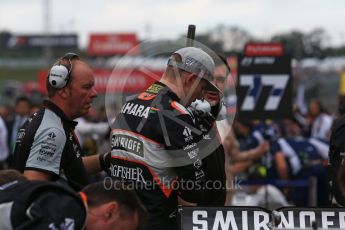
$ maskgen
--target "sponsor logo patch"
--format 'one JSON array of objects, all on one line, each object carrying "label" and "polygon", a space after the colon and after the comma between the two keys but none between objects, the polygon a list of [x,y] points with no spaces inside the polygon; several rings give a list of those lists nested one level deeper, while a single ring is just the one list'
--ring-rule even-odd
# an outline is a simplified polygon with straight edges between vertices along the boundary
[{"label": "sponsor logo patch", "polygon": [[183,133],[182,133],[185,137],[184,141],[185,140],[187,142],[193,140],[193,135],[192,137],[191,129],[187,127],[185,127]]},{"label": "sponsor logo patch", "polygon": [[24,138],[25,134],[25,129],[20,129],[18,133],[17,134],[17,142],[22,140]]},{"label": "sponsor logo patch", "polygon": [[197,160],[193,163],[195,168],[198,169],[202,166],[202,163],[200,159]]},{"label": "sponsor logo patch", "polygon": [[110,167],[110,172],[112,177],[120,178],[129,180],[140,181],[146,183],[146,182],[142,174],[143,174],[143,170],[141,168],[137,167],[127,167],[115,164],[112,164]]},{"label": "sponsor logo patch", "polygon": [[133,137],[121,134],[119,134],[113,133],[111,139],[111,146],[112,150],[121,149],[137,155],[141,157],[144,157],[144,146],[142,141]]},{"label": "sponsor logo patch", "polygon": [[151,109],[151,107],[147,107],[143,105],[140,105],[135,103],[127,102],[123,107],[121,111],[121,113],[123,113],[139,117],[148,118],[149,113]]},{"label": "sponsor logo patch", "polygon": [[56,136],[57,135],[53,132],[52,132],[48,134],[49,139],[50,139],[54,140]]},{"label": "sponsor logo patch", "polygon": [[165,87],[163,86],[158,84],[154,84],[150,86],[146,91],[147,93],[156,94],[163,88]]}]

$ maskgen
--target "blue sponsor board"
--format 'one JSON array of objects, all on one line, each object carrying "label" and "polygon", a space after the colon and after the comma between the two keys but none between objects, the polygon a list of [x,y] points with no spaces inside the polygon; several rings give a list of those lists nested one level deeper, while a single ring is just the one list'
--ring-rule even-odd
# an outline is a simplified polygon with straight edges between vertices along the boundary
[{"label": "blue sponsor board", "polygon": [[237,108],[240,117],[246,119],[278,119],[287,118],[292,116],[292,88],[291,65],[291,58],[287,56],[272,57],[256,56],[240,56],[238,64],[238,82],[236,90],[238,99]]}]

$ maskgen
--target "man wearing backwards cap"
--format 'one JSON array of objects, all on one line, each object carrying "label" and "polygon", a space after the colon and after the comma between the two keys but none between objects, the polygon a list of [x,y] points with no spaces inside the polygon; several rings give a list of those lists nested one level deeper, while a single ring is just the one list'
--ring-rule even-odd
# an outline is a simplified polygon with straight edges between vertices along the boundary
[{"label": "man wearing backwards cap", "polygon": [[214,68],[214,62],[208,54],[200,49],[192,47],[188,47],[177,50],[169,59],[167,67],[160,81],[153,84],[144,92],[126,101],[114,124],[111,139],[112,157],[110,171],[112,176],[125,182],[129,185],[134,184],[136,192],[148,210],[149,218],[147,229],[177,229],[177,209],[178,199],[188,204],[199,204],[204,198],[204,193],[201,189],[204,185],[205,174],[201,159],[207,155],[202,147],[205,132],[200,130],[198,120],[186,109],[194,100],[202,98],[204,89],[218,89],[212,83]]}]

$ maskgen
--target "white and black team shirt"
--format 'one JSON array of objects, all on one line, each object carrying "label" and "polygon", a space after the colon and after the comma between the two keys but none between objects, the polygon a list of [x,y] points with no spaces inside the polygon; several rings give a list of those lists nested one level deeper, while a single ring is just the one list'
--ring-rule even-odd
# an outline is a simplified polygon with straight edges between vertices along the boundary
[{"label": "white and black team shirt", "polygon": [[14,160],[15,168],[22,172],[25,170],[36,170],[51,174],[55,180],[66,182],[77,191],[81,189],[88,183],[86,171],[82,161],[81,150],[77,137],[74,133],[74,129],[77,123],[68,119],[61,109],[49,101],[44,101],[44,107],[32,116],[20,129],[18,133],[14,155]]}]

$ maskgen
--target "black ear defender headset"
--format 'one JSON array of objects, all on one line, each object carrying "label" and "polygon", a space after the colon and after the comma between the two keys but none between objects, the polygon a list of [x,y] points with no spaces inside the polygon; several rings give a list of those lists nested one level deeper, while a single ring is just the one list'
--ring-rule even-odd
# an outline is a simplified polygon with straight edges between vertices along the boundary
[{"label": "black ear defender headset", "polygon": [[[75,59],[79,59],[78,55],[74,53],[66,53],[63,57],[59,59],[59,60],[50,70],[48,76],[49,83],[53,88],[60,89],[64,88],[68,83],[70,79],[73,65],[72,64],[72,60]],[[61,64],[62,59],[63,60],[68,60],[69,64],[69,68],[65,65]]]}]

